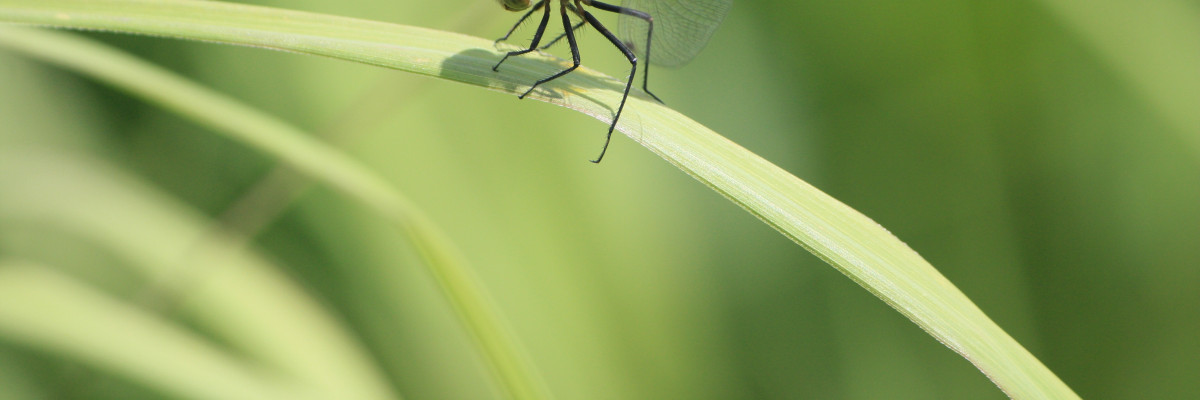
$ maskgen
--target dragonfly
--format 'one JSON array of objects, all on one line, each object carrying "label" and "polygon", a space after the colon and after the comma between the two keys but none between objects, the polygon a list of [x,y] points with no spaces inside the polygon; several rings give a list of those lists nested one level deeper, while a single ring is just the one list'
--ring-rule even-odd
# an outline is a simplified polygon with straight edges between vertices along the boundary
[{"label": "dragonfly", "polygon": [[[574,33],[586,24],[600,33],[622,53],[632,66],[620,103],[609,127],[602,150],[593,163],[599,163],[603,158],[611,141],[612,133],[621,115],[637,73],[639,60],[646,60],[641,89],[657,101],[663,102],[648,89],[648,64],[670,67],[679,67],[694,59],[705,46],[729,11],[733,0],[623,0],[620,6],[593,0],[540,0],[534,3],[529,0],[497,0],[506,10],[519,12],[529,9],[497,43],[505,41],[527,20],[538,11],[542,11],[541,20],[528,48],[509,52],[492,68],[497,73],[501,65],[509,58],[548,48],[566,37],[572,56],[572,65],[564,70],[537,81],[525,92],[517,97],[522,100],[539,86],[568,74],[580,66],[580,54]],[[549,21],[552,7],[558,1],[564,33],[539,48]],[[597,20],[588,8],[619,14],[618,37]],[[581,21],[572,25],[572,15]]]}]

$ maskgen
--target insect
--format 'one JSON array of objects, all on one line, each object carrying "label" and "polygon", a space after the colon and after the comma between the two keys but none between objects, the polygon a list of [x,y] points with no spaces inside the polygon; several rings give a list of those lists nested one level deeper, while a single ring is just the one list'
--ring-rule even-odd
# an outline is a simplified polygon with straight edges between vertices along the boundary
[{"label": "insect", "polygon": [[[522,99],[540,85],[568,74],[580,66],[580,54],[574,32],[587,23],[606,38],[630,61],[631,69],[620,103],[609,127],[603,149],[593,163],[599,163],[604,156],[611,141],[611,136],[623,110],[638,69],[639,55],[648,63],[669,67],[682,66],[694,58],[703,48],[730,9],[732,0],[623,0],[621,6],[590,0],[540,0],[531,4],[531,0],[496,0],[508,11],[521,11],[529,9],[497,43],[507,40],[527,19],[541,9],[543,13],[529,48],[508,52],[492,69],[498,72],[501,65],[510,57],[548,48],[566,37],[572,56],[572,66],[536,82],[518,98]],[[564,33],[539,48],[549,20],[552,6],[555,1],[559,3]],[[585,7],[619,14],[620,39],[597,20]],[[658,97],[648,90],[648,64],[643,73],[643,91],[661,103]],[[571,15],[582,20],[572,26]]]}]

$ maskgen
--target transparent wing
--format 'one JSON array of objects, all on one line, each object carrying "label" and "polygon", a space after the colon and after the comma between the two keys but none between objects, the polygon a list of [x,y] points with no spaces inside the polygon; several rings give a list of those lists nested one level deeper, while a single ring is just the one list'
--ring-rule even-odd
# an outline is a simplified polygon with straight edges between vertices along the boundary
[{"label": "transparent wing", "polygon": [[[650,45],[650,60],[652,64],[668,67],[682,66],[694,58],[705,46],[730,9],[733,0],[623,0],[622,6],[647,13],[653,18],[654,24],[653,36]],[[645,57],[649,24],[643,20],[628,14],[622,14],[619,21],[619,37],[633,48],[640,58]]]}]

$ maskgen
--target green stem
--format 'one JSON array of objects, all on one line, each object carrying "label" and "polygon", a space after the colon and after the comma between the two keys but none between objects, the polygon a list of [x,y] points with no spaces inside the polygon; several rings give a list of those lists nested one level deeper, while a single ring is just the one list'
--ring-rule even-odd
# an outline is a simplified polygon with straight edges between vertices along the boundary
[{"label": "green stem", "polygon": [[[684,116],[639,95],[630,97],[626,110],[637,110],[622,120],[617,129],[745,209],[851,278],[978,367],[1007,394],[1015,398],[1077,398],[1070,388],[999,327],[929,263],[877,223],[776,166]],[[500,55],[492,49],[492,41],[446,32],[315,14],[206,1],[94,0],[0,0],[0,20],[58,27],[120,31],[269,48],[337,58],[397,69],[513,93],[522,92],[528,84],[561,68],[558,59],[535,55],[510,60],[502,74],[490,70]],[[576,72],[546,84],[529,97],[575,109],[604,121],[611,117],[611,106],[620,100],[620,82],[582,67]],[[343,188],[363,191],[364,201],[375,206],[392,201],[371,189],[379,182],[369,181]],[[432,244],[423,255],[432,262],[453,256]],[[333,179],[346,173],[309,171]]]},{"label": "green stem", "polygon": [[249,107],[119,51],[89,40],[64,34],[3,27],[0,31],[0,45],[92,77],[182,115],[278,159],[311,178],[329,185],[380,214],[406,234],[414,248],[476,343],[507,396],[516,399],[541,399],[549,397],[545,388],[498,311],[449,239],[410,202],[383,179],[348,157],[317,141],[298,129]]}]

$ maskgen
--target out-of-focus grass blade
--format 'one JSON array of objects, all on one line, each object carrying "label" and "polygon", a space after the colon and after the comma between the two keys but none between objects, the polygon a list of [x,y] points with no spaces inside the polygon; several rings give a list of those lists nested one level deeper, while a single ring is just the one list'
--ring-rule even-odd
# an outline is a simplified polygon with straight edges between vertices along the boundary
[{"label": "out-of-focus grass blade", "polygon": [[1160,0],[1141,2],[1130,2],[1119,0],[1040,0],[1042,4],[1076,33],[1107,63],[1130,83],[1130,87],[1166,122],[1180,133],[1185,142],[1192,144],[1194,155],[1200,156],[1200,4],[1181,0]]},{"label": "out-of-focus grass blade", "polygon": [[7,341],[13,341],[40,348],[100,369],[109,371],[181,398],[194,399],[315,399],[300,386],[279,380],[169,323],[43,266],[12,260],[0,260],[0,335]]},{"label": "out-of-focus grass blade", "polygon": [[[503,74],[490,70],[499,57],[491,41],[448,32],[342,17],[213,1],[175,0],[0,0],[0,21],[45,26],[143,34],[265,48],[337,58],[454,80],[514,93],[523,93],[530,83],[560,70],[560,59],[532,54],[508,61]],[[572,87],[576,96],[567,97],[547,91],[534,92],[530,97],[570,107],[605,119],[611,113],[606,98],[589,98],[591,94],[606,95],[612,90],[595,91],[586,89],[623,87],[623,83],[584,67],[570,75],[570,81],[546,88]]]},{"label": "out-of-focus grass blade", "polygon": [[[296,170],[328,185],[377,212],[406,235],[481,350],[484,359],[507,394],[516,399],[535,399],[548,397],[547,391],[496,308],[450,241],[406,198],[380,177],[339,152],[318,142],[297,128],[126,54],[92,41],[59,33],[4,27],[0,27],[0,44],[52,63],[76,70],[185,116],[281,160]],[[219,3],[170,1],[194,5],[215,5],[232,8],[222,12],[235,13],[245,7]],[[317,39],[326,46],[338,47],[338,43]],[[143,16],[150,26],[163,22]],[[83,10],[100,2],[84,1]],[[4,4],[0,2],[0,14],[4,14]],[[206,15],[201,10],[191,10],[200,15]],[[181,11],[170,8],[168,14]],[[129,17],[117,17],[126,22]]]},{"label": "out-of-focus grass blade", "polygon": [[[627,110],[635,110],[617,128],[657,154],[746,209],[827,262],[891,305],[947,346],[972,362],[1009,395],[1016,398],[1077,398],[1065,384],[991,320],[926,261],[876,223],[806,183],[695,122],[663,106],[631,97]],[[512,60],[512,67],[497,75],[490,68],[500,56],[493,50],[491,41],[450,33],[333,17],[212,2],[171,1],[63,0],[0,0],[0,19],[61,27],[114,30],[265,47],[334,57],[430,75],[512,93],[561,67],[557,60],[544,57],[524,57]],[[533,97],[571,108],[602,119],[611,117],[609,105],[618,103],[620,82],[583,68],[536,91]]]},{"label": "out-of-focus grass blade", "polygon": [[154,285],[145,303],[176,311],[262,364],[261,369],[273,369],[310,387],[309,391],[327,398],[378,400],[398,398],[363,347],[355,339],[353,333],[273,265],[221,235],[210,235],[213,222],[104,162],[80,155],[23,149],[0,149],[0,212],[0,228],[23,224],[62,230],[101,245],[124,259],[137,276]]}]

